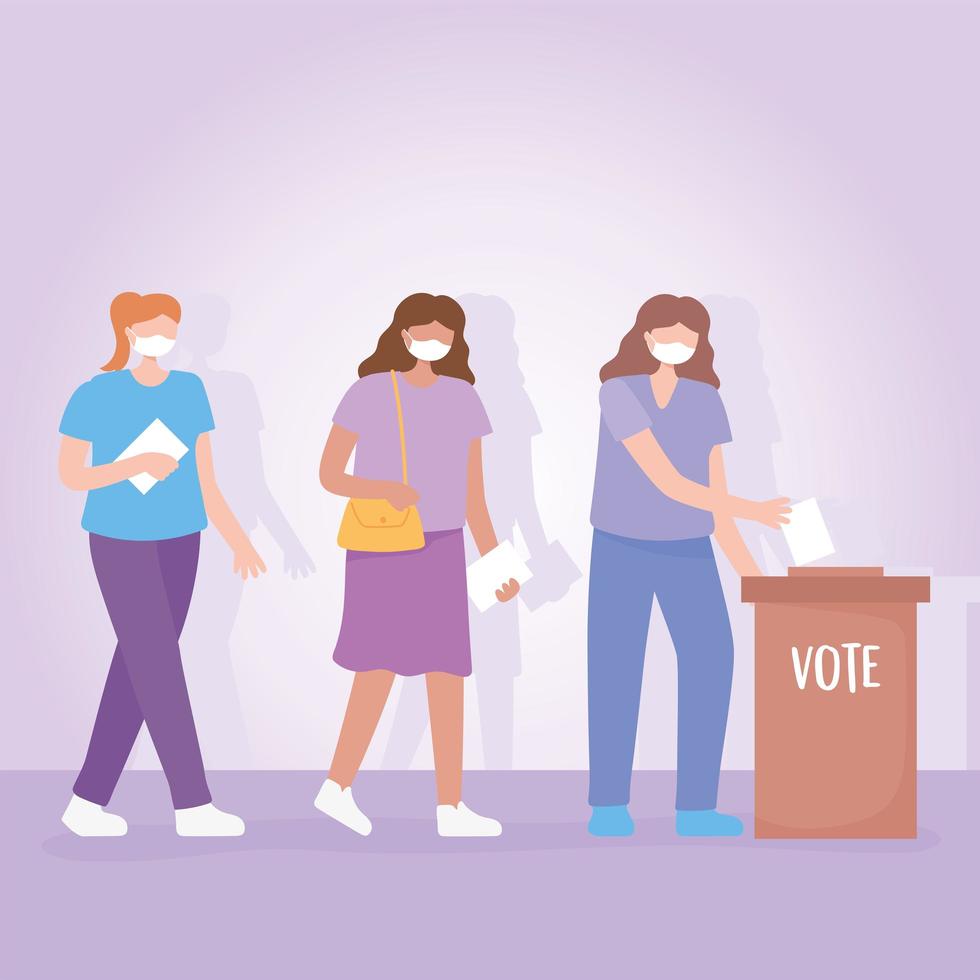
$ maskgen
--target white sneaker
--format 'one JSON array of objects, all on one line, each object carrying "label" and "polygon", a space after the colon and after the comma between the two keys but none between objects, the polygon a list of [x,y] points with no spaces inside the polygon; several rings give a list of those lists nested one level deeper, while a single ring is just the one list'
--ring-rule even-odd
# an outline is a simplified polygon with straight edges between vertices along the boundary
[{"label": "white sneaker", "polygon": [[353,797],[351,787],[342,789],[336,781],[328,778],[323,784],[314,802],[315,807],[325,814],[362,836],[370,835],[372,828],[371,821],[358,807]]},{"label": "white sneaker", "polygon": [[447,805],[437,805],[437,826],[439,837],[490,837],[501,836],[502,826],[499,821],[474,813],[461,801],[457,806]]},{"label": "white sneaker", "polygon": [[76,835],[84,837],[115,837],[124,836],[128,829],[127,822],[120,816],[107,812],[97,804],[73,795],[62,817],[63,824]]},{"label": "white sneaker", "polygon": [[245,831],[245,823],[240,817],[220,810],[211,803],[194,807],[175,809],[176,832],[181,837],[230,837],[243,835]]}]

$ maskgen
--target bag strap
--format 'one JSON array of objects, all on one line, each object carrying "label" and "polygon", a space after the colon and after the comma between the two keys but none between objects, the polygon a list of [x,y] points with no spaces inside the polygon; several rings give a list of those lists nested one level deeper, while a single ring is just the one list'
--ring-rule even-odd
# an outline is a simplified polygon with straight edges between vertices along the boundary
[{"label": "bag strap", "polygon": [[398,384],[395,370],[390,370],[394,391],[399,430],[402,468],[402,482],[407,485],[408,484],[407,471],[407,460],[405,440],[403,415]]}]

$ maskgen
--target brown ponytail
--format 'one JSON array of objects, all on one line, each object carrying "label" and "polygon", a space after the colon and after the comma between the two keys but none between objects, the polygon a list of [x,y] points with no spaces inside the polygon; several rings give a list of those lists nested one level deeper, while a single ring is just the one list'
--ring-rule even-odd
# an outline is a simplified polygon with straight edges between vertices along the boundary
[{"label": "brown ponytail", "polygon": [[130,343],[125,331],[134,324],[153,319],[164,314],[179,323],[181,315],[180,305],[174,297],[166,294],[149,294],[143,295],[133,292],[124,292],[115,297],[110,306],[110,315],[116,343],[115,350],[111,358],[100,370],[105,371],[117,371],[125,367],[128,362],[130,351]]}]

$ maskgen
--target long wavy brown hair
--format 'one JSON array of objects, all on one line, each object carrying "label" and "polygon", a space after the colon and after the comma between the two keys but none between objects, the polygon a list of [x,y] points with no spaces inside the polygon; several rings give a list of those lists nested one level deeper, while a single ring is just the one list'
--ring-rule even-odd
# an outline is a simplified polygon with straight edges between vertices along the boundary
[{"label": "long wavy brown hair", "polygon": [[468,364],[469,348],[464,338],[465,314],[461,306],[449,296],[415,293],[398,303],[391,325],[380,335],[374,352],[359,365],[358,377],[395,370],[406,371],[415,366],[417,359],[409,352],[401,335],[403,330],[435,321],[452,330],[455,336],[449,354],[431,364],[434,374],[455,377],[473,384],[476,379]]},{"label": "long wavy brown hair", "polygon": [[713,367],[714,352],[708,339],[710,317],[705,307],[693,297],[660,294],[647,300],[639,309],[634,326],[622,339],[617,354],[601,368],[599,377],[602,382],[618,377],[641,374],[654,374],[662,364],[653,356],[643,335],[650,331],[680,323],[697,333],[699,338],[695,353],[687,362],[677,365],[675,369],[678,376],[705,382],[719,389],[720,381]]}]

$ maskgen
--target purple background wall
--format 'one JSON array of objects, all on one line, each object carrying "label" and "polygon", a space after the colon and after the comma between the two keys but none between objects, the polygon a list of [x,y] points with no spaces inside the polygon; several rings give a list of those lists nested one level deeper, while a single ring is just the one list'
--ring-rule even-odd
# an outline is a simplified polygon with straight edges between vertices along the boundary
[{"label": "purple background wall", "polygon": [[[342,565],[333,540],[341,505],[318,489],[314,472],[331,411],[398,299],[415,290],[500,296],[514,313],[486,327],[514,337],[541,432],[533,438],[537,506],[547,533],[587,568],[598,365],[610,355],[643,299],[662,290],[705,296],[714,316],[719,368],[737,439],[730,458],[735,490],[821,497],[845,561],[932,570],[941,600],[923,615],[923,766],[965,767],[968,741],[967,605],[978,593],[974,294],[977,214],[976,9],[967,5],[650,4],[54,5],[4,6],[0,66],[4,126],[5,412],[7,559],[2,600],[8,650],[0,713],[0,767],[74,767],[79,761],[111,650],[111,635],[78,526],[81,501],[56,483],[57,420],[69,393],[109,355],[108,301],[120,290],[170,291],[186,302],[180,359],[208,376],[219,424],[218,473],[274,571],[240,595],[219,544],[209,541],[185,648],[206,754],[211,765],[320,766],[327,761],[349,682],[328,660],[338,620]],[[585,579],[560,600],[523,617],[513,688],[514,767],[584,766]],[[656,628],[638,765],[672,765],[671,666]],[[726,764],[751,766],[751,630],[743,611],[734,609],[740,656]],[[479,706],[473,705],[466,763],[482,765]],[[316,563],[317,574],[295,581],[281,572],[283,552],[292,567]],[[753,543],[778,568],[779,541]],[[381,760],[385,729],[368,763]]]}]

